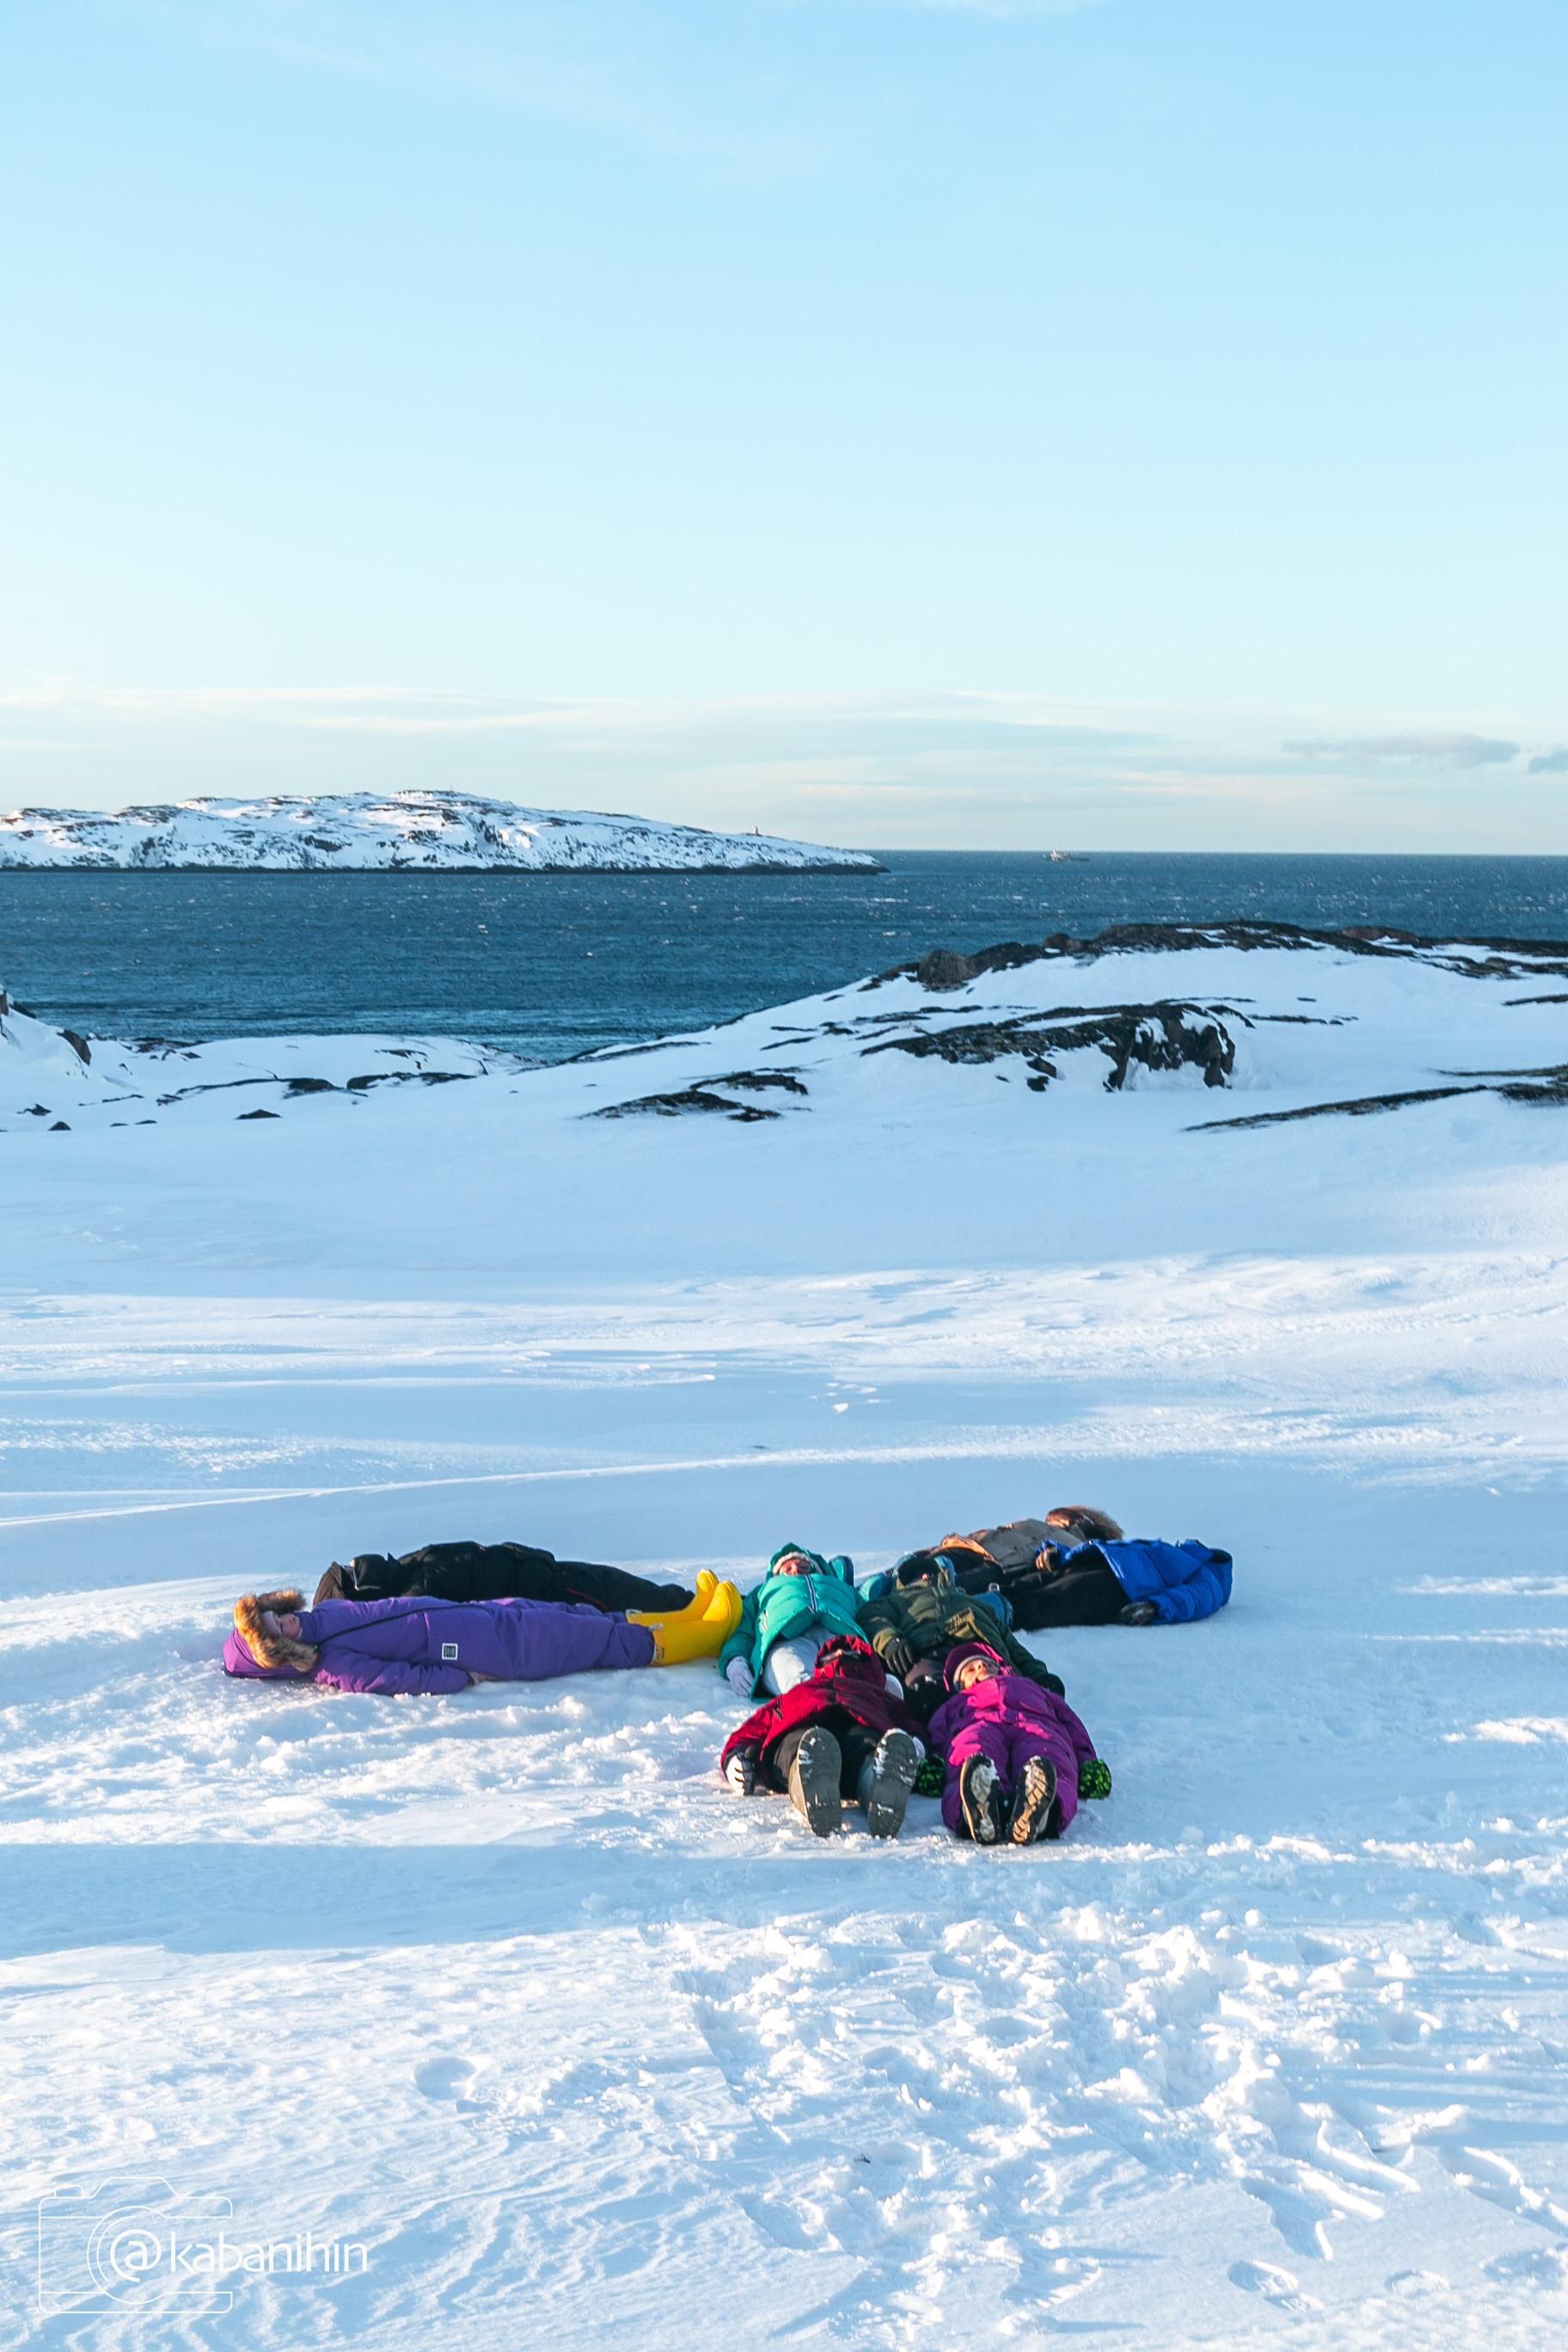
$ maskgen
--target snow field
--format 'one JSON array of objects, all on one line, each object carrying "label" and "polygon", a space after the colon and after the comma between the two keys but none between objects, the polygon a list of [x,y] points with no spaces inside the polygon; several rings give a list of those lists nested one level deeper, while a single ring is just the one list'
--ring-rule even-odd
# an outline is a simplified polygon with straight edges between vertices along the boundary
[{"label": "snow field", "polygon": [[[994,973],[940,1001],[900,982],[633,1056],[448,1084],[342,1091],[365,1041],[303,1045],[331,1094],[258,1093],[279,1118],[240,1126],[228,1092],[138,1111],[67,1102],[69,1133],[4,1114],[8,1188],[0,1412],[6,1472],[0,1696],[6,2186],[0,2259],[7,2340],[136,2346],[493,2345],[1032,2345],[1086,2329],[1110,2344],[1556,2347],[1568,2319],[1568,1945],[1561,1113],[1487,1095],[1264,1129],[1192,1133],[1196,1119],[1435,1083],[1441,1066],[1552,1066],[1562,1008],[1507,1004],[1527,986],[1411,964],[1205,950]],[[952,1528],[1076,1499],[1235,1551],[1234,1606],[1197,1627],[1037,1635],[1116,1774],[1059,1847],[996,1856],[957,1844],[920,1799],[899,1842],[813,1841],[783,1801],[730,1798],[714,1762],[740,1706],[704,1666],[395,1701],[231,1685],[216,1664],[232,1598],[363,1549],[509,1535],[689,1580],[700,1564],[749,1579],[785,1538],[851,1550],[863,1573]],[[1345,1026],[1245,1032],[1233,1091],[1167,1073],[1109,1097],[1089,1053],[1033,1095],[1019,1066],[864,1055],[828,1023],[1061,1004],[1249,995],[1263,1012],[1316,994]],[[234,2240],[364,2243],[366,2273],[235,2275],[226,2312],[200,2297],[39,2311],[37,2199],[119,2181],[161,2214],[162,2179],[194,2228],[225,2198]],[[704,1113],[596,1121],[584,1111],[754,1067],[779,1034],[809,1092],[762,1124]]]}]

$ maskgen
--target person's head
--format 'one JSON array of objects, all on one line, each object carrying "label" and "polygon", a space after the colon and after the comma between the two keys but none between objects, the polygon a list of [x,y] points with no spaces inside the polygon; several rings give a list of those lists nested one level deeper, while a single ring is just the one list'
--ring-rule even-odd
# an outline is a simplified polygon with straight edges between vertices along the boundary
[{"label": "person's head", "polygon": [[795,1576],[805,1576],[812,1572],[813,1563],[807,1556],[798,1551],[785,1553],[774,1562],[771,1572],[777,1575]]},{"label": "person's head", "polygon": [[243,1596],[234,1604],[234,1629],[256,1666],[268,1673],[289,1669],[302,1674],[312,1672],[318,1661],[317,1647],[303,1640],[300,1611],[303,1599],[301,1591],[293,1588]]},{"label": "person's head", "polygon": [[946,1555],[941,1553],[920,1552],[910,1555],[899,1564],[895,1571],[896,1583],[902,1588],[921,1582],[939,1584],[951,1583],[954,1580],[951,1562]]},{"label": "person's head", "polygon": [[980,1682],[1003,1673],[1005,1669],[1002,1657],[986,1644],[975,1642],[958,1645],[950,1653],[946,1663],[944,1678],[949,1691],[954,1693],[968,1690]]}]

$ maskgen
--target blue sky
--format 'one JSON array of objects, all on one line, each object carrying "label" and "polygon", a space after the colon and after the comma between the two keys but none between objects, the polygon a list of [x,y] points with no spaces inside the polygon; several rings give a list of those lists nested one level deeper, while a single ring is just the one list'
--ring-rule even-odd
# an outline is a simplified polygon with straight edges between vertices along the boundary
[{"label": "blue sky", "polygon": [[1567,14],[1557,5],[914,5],[912,0],[755,0],[523,6],[502,0],[16,0],[0,7],[0,798],[63,806],[205,792],[438,784],[876,844],[1568,849],[1564,535]]}]

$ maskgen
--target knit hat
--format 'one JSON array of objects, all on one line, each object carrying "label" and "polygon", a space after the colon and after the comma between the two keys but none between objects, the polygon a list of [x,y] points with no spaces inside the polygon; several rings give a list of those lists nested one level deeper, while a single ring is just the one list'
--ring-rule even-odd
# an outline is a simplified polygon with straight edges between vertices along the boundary
[{"label": "knit hat", "polygon": [[989,1644],[973,1641],[958,1644],[950,1651],[946,1661],[944,1678],[948,1691],[957,1690],[959,1671],[968,1660],[979,1658],[985,1659],[1005,1671],[1005,1662],[1000,1654]]},{"label": "knit hat", "polygon": [[269,1673],[294,1672],[304,1675],[314,1671],[318,1658],[317,1646],[270,1630],[264,1622],[264,1612],[290,1613],[303,1607],[303,1594],[297,1588],[242,1596],[233,1607],[235,1631],[225,1649],[234,1656],[233,1665],[226,1654],[227,1670],[245,1672],[247,1658],[253,1670]]}]

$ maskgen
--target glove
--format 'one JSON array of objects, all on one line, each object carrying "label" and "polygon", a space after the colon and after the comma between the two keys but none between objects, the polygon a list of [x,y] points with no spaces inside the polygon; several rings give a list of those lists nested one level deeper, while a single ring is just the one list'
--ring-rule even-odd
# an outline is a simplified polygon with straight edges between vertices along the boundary
[{"label": "glove", "polygon": [[943,1793],[946,1779],[945,1764],[934,1756],[928,1755],[921,1762],[913,1787],[913,1794],[929,1797],[939,1797]]},{"label": "glove", "polygon": [[739,1748],[732,1753],[725,1769],[725,1780],[737,1795],[749,1796],[754,1793],[758,1751],[750,1748]]},{"label": "glove", "polygon": [[730,1686],[739,1697],[748,1700],[752,1697],[754,1676],[749,1662],[745,1657],[739,1655],[731,1659],[726,1670],[726,1679]]},{"label": "glove", "polygon": [[916,1654],[909,1643],[900,1636],[896,1636],[884,1646],[882,1656],[885,1666],[902,1681],[906,1680],[915,1662]]},{"label": "glove", "polygon": [[1080,1800],[1100,1799],[1110,1796],[1112,1785],[1110,1767],[1100,1759],[1095,1758],[1080,1762],[1079,1772],[1079,1793]]},{"label": "glove", "polygon": [[1121,1611],[1119,1621],[1122,1625],[1142,1626],[1157,1622],[1158,1611],[1153,1601],[1145,1600],[1131,1603]]}]

